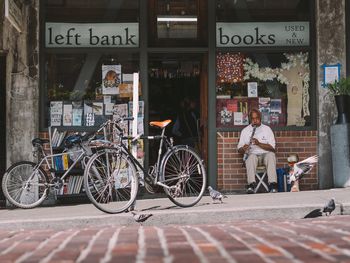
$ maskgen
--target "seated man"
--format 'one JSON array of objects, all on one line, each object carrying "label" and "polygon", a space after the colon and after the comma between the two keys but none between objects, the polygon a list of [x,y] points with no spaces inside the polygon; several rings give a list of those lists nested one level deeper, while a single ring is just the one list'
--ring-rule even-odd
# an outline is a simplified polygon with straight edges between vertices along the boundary
[{"label": "seated man", "polygon": [[264,165],[266,166],[269,184],[270,184],[270,192],[276,193],[277,183],[276,165],[275,148],[275,138],[273,132],[270,127],[261,123],[261,114],[259,110],[254,109],[249,112],[250,124],[241,131],[240,139],[238,145],[238,152],[242,154],[247,154],[247,158],[245,162],[246,167],[247,171],[247,180],[248,184],[247,193],[250,194],[254,193],[255,186],[256,184],[255,179],[256,169],[258,165],[258,159],[262,158]]}]

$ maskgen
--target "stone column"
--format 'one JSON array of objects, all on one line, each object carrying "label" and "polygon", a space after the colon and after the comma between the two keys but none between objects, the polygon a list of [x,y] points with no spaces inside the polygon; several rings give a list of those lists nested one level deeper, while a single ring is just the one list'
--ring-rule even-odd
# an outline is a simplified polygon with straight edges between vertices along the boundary
[{"label": "stone column", "polygon": [[337,115],[334,99],[332,96],[327,96],[327,90],[321,86],[323,78],[323,70],[321,69],[321,65],[326,64],[335,64],[339,63],[342,65],[341,72],[344,77],[346,70],[346,65],[345,24],[345,0],[316,0],[316,7],[317,57],[317,62],[316,67],[317,73],[317,83],[314,84],[317,86],[318,94],[317,100],[318,106],[318,138],[319,160],[319,167],[318,171],[319,179],[319,185],[320,189],[324,189],[333,187],[332,165],[332,153],[330,137],[330,127],[334,122]]},{"label": "stone column", "polygon": [[31,139],[38,135],[39,125],[39,28],[39,0],[29,0],[27,1],[20,1],[21,17],[21,32],[18,32],[7,19],[4,20],[0,47],[7,52],[6,93],[6,101],[7,115],[6,119],[7,159],[7,166],[17,161],[25,159],[29,160],[32,159],[32,152]]}]

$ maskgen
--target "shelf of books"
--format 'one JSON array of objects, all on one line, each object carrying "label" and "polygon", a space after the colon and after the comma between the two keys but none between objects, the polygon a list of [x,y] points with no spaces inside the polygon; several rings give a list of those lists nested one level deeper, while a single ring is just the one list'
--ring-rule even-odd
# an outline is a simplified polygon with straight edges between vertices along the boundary
[{"label": "shelf of books", "polygon": [[[62,176],[68,169],[73,162],[74,156],[72,156],[68,153],[64,153],[65,149],[64,144],[64,140],[69,134],[67,130],[61,130],[56,127],[49,127],[50,147],[51,154],[62,154],[53,157],[51,161],[52,166],[55,170],[55,174],[58,176]],[[69,199],[74,202],[75,198],[84,198],[85,192],[83,189],[83,174],[84,170],[77,166],[72,168],[69,173],[64,180],[63,185],[59,192],[56,192],[56,199]]]},{"label": "shelf of books", "polygon": [[85,194],[85,191],[83,185],[83,174],[73,174],[66,178],[68,178],[65,182],[61,191],[57,194],[57,198],[60,198],[65,197],[68,195],[76,195]]},{"label": "shelf of books", "polygon": [[[62,153],[62,155],[56,156],[52,159],[52,167],[55,168],[56,174],[61,175],[69,168],[69,165],[73,163],[74,158],[71,154],[63,153],[66,150],[64,142],[65,138],[75,132],[83,132],[88,130],[87,127],[93,125],[97,130],[96,121],[99,124],[103,122],[108,116],[111,118],[117,118],[121,116],[133,116],[133,102],[131,101],[124,103],[115,103],[112,107],[114,114],[110,115],[100,115],[101,118],[97,117],[96,112],[92,111],[92,115],[89,109],[86,114],[85,112],[88,106],[84,106],[81,113],[74,114],[74,108],[77,103],[73,103],[64,110],[66,104],[57,101],[55,102],[51,102],[51,126],[49,127],[50,147],[51,154],[55,154]],[[57,195],[57,199],[65,199],[74,202],[75,198],[79,199],[85,196],[86,197],[83,185],[83,169],[74,167],[66,178],[62,190]],[[137,134],[144,134],[144,101],[139,101],[137,124]],[[142,164],[144,156],[144,145],[142,140],[138,140],[137,147],[137,158]],[[120,124],[125,134],[131,135],[131,131],[133,126],[133,121],[128,121]],[[74,119],[79,118],[82,120],[71,122],[68,127],[68,119]],[[102,103],[98,105],[106,110],[106,105]],[[72,109],[67,118],[67,108]],[[83,126],[74,126],[74,124],[83,124]],[[60,111],[60,115],[56,113]]]},{"label": "shelf of books", "polygon": [[262,115],[262,123],[273,126],[286,126],[286,103],[285,99],[274,99],[263,97],[245,97],[225,98],[221,97],[217,97],[216,103],[217,111],[217,117],[216,119],[217,123],[217,127],[222,128],[237,127],[241,127],[249,124],[249,111],[254,108],[259,109]]}]

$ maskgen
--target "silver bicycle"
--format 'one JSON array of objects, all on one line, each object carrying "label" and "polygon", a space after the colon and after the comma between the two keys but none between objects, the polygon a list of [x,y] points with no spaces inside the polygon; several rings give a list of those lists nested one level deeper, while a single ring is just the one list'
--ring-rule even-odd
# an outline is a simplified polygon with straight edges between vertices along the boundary
[{"label": "silver bicycle", "polygon": [[[19,208],[33,208],[40,205],[48,195],[51,189],[61,192],[64,181],[71,171],[79,162],[84,167],[90,157],[93,153],[93,142],[97,142],[102,140],[93,140],[97,135],[104,131],[102,136],[106,136],[105,128],[110,126],[117,121],[107,120],[99,128],[95,133],[83,135],[77,134],[68,136],[64,141],[66,148],[62,153],[52,154],[47,154],[44,149],[44,145],[51,142],[47,139],[36,138],[31,141],[34,148],[33,154],[38,159],[37,163],[29,161],[22,161],[15,163],[7,169],[2,180],[2,189],[5,196],[10,203]],[[67,169],[61,176],[55,168],[53,159],[57,157],[61,157],[65,155],[71,156],[74,161],[68,165]]]},{"label": "silver bicycle", "polygon": [[171,138],[167,138],[165,134],[165,128],[172,120],[168,120],[161,122],[150,122],[150,125],[160,129],[160,135],[154,136],[139,136],[135,138],[131,138],[131,144],[136,143],[138,139],[159,140],[159,145],[157,161],[147,172],[142,164],[134,157],[132,148],[131,151],[125,142],[122,129],[117,125],[114,125],[119,135],[119,142],[115,143],[105,143],[89,160],[84,171],[84,185],[87,195],[93,204],[99,209],[107,213],[120,213],[127,210],[134,202],[136,198],[140,182],[144,184],[147,191],[151,193],[155,193],[155,188],[161,187],[172,202],[181,207],[189,207],[194,205],[199,202],[205,190],[206,184],[206,173],[204,163],[202,159],[195,150],[186,145],[180,145],[174,146]]}]

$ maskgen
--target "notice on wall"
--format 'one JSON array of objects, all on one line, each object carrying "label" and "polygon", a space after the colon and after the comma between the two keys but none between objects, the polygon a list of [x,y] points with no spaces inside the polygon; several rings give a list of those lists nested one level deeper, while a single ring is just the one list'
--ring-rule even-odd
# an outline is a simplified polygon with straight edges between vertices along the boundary
[{"label": "notice on wall", "polygon": [[339,81],[340,75],[340,64],[336,64],[338,65],[324,65],[324,84],[326,85],[328,84],[336,82],[334,81]]}]

